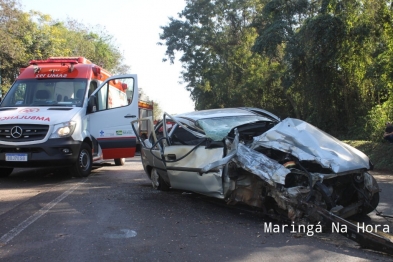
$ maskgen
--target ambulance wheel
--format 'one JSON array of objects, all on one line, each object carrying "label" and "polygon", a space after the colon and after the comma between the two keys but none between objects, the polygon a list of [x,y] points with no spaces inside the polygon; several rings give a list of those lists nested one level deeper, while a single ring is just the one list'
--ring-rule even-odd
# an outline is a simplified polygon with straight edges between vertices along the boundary
[{"label": "ambulance wheel", "polygon": [[13,168],[0,168],[0,177],[7,177],[13,172]]},{"label": "ambulance wheel", "polygon": [[90,174],[92,167],[92,150],[90,146],[86,143],[82,143],[78,156],[76,163],[70,168],[70,173],[72,176],[79,177],[86,177]]},{"label": "ambulance wheel", "polygon": [[118,166],[123,166],[125,163],[125,158],[117,158],[119,159],[114,159],[115,165]]}]

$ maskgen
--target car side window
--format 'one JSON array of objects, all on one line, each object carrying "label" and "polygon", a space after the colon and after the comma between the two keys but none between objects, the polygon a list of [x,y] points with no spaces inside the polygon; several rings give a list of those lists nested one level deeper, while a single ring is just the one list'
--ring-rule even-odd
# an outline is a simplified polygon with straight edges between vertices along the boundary
[{"label": "car side window", "polygon": [[181,126],[177,126],[175,130],[174,129],[170,136],[172,143],[172,145],[196,145],[201,142],[205,138],[199,138],[182,127]]}]

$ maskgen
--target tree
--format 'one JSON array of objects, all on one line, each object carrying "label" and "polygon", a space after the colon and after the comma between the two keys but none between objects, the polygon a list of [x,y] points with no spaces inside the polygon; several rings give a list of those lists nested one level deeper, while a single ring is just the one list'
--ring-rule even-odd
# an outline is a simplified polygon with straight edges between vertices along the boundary
[{"label": "tree", "polygon": [[[181,54],[180,59],[184,69],[182,76],[196,104],[196,109],[237,106],[257,106],[272,111],[281,116],[294,116],[305,120],[336,136],[362,139],[377,138],[385,120],[391,120],[393,113],[393,83],[392,78],[393,58],[393,6],[391,1],[381,0],[319,0],[315,1],[303,0],[189,0],[177,19],[171,17],[168,26],[162,27],[163,31],[160,38],[167,47],[166,57],[172,64],[175,60],[175,54]],[[375,116],[380,116],[380,120],[376,120]]]},{"label": "tree", "polygon": [[391,54],[389,48],[392,38],[390,1],[378,0],[369,1],[351,0],[346,1],[334,0],[322,0],[318,1],[296,0],[287,1],[279,0],[273,0],[266,3],[261,14],[256,20],[255,26],[258,30],[259,35],[253,47],[254,51],[280,63],[285,69],[280,77],[286,94],[290,94],[292,105],[297,117],[304,119],[337,136],[356,135],[357,138],[367,138],[365,117],[372,107],[386,100],[391,80],[386,77],[392,66],[383,67],[392,60],[383,54]]},{"label": "tree", "polygon": [[19,3],[13,0],[0,0],[0,32],[2,36],[0,40],[0,81],[2,92],[6,92],[19,73],[20,68],[26,67],[29,61],[35,59],[45,59],[52,56],[83,56],[95,63],[102,66],[113,73],[127,73],[131,67],[123,63],[123,55],[113,41],[113,37],[100,27],[92,28],[88,28],[74,20],[60,21],[54,20],[49,16],[36,11],[31,11],[27,13],[22,12]]},{"label": "tree", "polygon": [[0,39],[0,76],[1,80],[0,83],[2,92],[6,91],[8,86],[12,83],[19,71],[19,67],[18,66],[22,64],[26,55],[26,50],[25,46],[28,42],[30,38],[30,34],[24,34],[24,31],[32,27],[31,23],[27,18],[25,14],[18,9],[19,5],[16,1],[10,0],[0,0],[0,33],[2,37]]},{"label": "tree", "polygon": [[[56,21],[47,16],[42,16],[47,19],[37,19],[38,26],[43,34],[45,34],[50,41],[49,48],[50,52],[49,56],[82,56],[87,58],[98,65],[115,74],[128,72],[130,68],[128,65],[123,64],[123,55],[115,44],[111,35],[107,33],[105,29],[98,25],[93,28],[89,28],[75,20],[71,19],[64,21]],[[41,13],[33,12],[31,14],[39,14]]]},{"label": "tree", "polygon": [[274,77],[281,68],[275,63],[270,64],[266,58],[251,52],[251,47],[256,37],[256,30],[250,26],[257,13],[261,8],[259,1],[225,0],[210,1],[206,0],[198,0],[196,1],[188,1],[184,10],[180,13],[178,19],[170,18],[169,25],[161,27],[164,31],[160,36],[167,46],[166,55],[170,62],[174,63],[176,53],[182,53],[180,61],[183,65],[182,79],[187,83],[186,89],[191,92],[191,97],[195,102],[196,109],[244,106],[253,106],[262,107],[279,113],[288,111],[288,103],[282,93],[282,89]]}]

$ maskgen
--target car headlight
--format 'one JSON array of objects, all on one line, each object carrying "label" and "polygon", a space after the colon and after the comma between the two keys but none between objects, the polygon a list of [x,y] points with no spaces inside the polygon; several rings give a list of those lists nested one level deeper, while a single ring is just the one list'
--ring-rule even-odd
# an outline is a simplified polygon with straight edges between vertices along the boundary
[{"label": "car headlight", "polygon": [[66,122],[55,125],[53,130],[54,130],[50,137],[51,138],[59,138],[68,137],[72,135],[74,131],[76,126],[76,122],[72,121],[68,121],[70,122]]}]

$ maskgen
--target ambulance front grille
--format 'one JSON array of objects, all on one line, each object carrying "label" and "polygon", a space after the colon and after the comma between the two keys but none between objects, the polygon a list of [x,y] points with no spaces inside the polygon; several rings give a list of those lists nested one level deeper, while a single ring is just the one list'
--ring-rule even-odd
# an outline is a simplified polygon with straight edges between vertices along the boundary
[{"label": "ambulance front grille", "polygon": [[10,124],[6,125],[0,125],[0,141],[9,142],[26,142],[31,141],[42,140],[46,135],[49,129],[49,125],[41,125],[21,124]]}]

